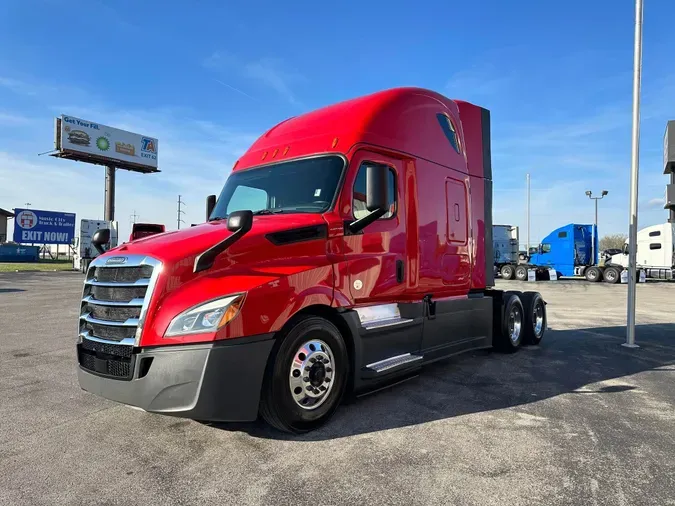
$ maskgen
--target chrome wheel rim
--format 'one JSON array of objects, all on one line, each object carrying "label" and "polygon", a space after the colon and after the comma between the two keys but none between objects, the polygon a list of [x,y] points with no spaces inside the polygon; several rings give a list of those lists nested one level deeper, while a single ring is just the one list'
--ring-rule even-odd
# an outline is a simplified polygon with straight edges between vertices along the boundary
[{"label": "chrome wheel rim", "polygon": [[605,271],[605,277],[606,277],[608,281],[614,281],[616,278],[617,277],[615,271],[613,270],[609,270]]},{"label": "chrome wheel rim", "polygon": [[588,274],[589,279],[594,280],[597,278],[597,274],[595,270],[591,270]]},{"label": "chrome wheel rim", "polygon": [[512,343],[516,343],[519,339],[522,325],[522,315],[520,309],[517,307],[513,307],[509,314],[508,322],[509,336]]},{"label": "chrome wheel rim", "polygon": [[536,304],[533,312],[533,316],[534,330],[535,336],[539,337],[543,331],[544,323],[544,310],[542,304]]},{"label": "chrome wheel rim", "polygon": [[323,340],[312,339],[301,345],[294,354],[289,373],[289,387],[294,402],[303,409],[310,410],[316,409],[326,401],[331,391],[335,381],[334,356],[331,349]]}]

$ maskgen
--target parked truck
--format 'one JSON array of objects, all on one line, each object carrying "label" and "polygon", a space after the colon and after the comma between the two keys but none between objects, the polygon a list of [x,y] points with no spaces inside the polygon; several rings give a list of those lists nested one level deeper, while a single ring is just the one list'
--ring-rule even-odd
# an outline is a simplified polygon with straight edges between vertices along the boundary
[{"label": "parked truck", "polygon": [[[528,270],[534,270],[538,279],[546,278],[551,270],[558,276],[566,277],[583,276],[587,274],[587,269],[597,265],[598,254],[597,249],[597,230],[594,234],[594,225],[568,224],[553,231],[545,237],[538,246],[531,247],[527,253],[518,251],[518,228],[511,226],[503,226],[502,237],[510,233],[510,249],[507,255],[494,259],[502,279],[515,279],[523,281],[528,280]],[[494,237],[501,234],[493,228]]]},{"label": "parked truck", "polygon": [[134,223],[130,234],[129,241],[133,241],[148,236],[165,232],[165,225],[161,224],[147,223]]},{"label": "parked truck", "polygon": [[397,88],[339,103],[282,122],[263,134],[235,164],[219,196],[207,199],[207,223],[125,244],[100,255],[91,265],[84,282],[77,347],[79,384],[87,391],[152,412],[210,421],[249,421],[261,416],[278,429],[297,433],[312,430],[332,416],[346,391],[365,392],[411,376],[426,364],[465,351],[492,346],[512,353],[525,343],[539,344],[546,331],[546,306],[539,293],[494,290],[492,239],[492,181],[489,110],[420,88]]},{"label": "parked truck", "polygon": [[[638,270],[644,271],[646,278],[675,280],[675,223],[665,223],[644,228],[637,233],[637,251],[636,262]],[[620,280],[622,271],[628,268],[628,241],[626,241],[622,252],[611,256],[602,266],[598,266],[600,273],[595,279],[597,282],[600,278],[611,283],[616,283]]]},{"label": "parked truck", "polygon": [[[603,281],[614,284],[620,282],[622,273],[628,266],[628,241],[624,246],[623,251],[600,259],[597,233],[592,225],[569,224],[555,230],[545,237],[540,244],[531,250],[526,259],[514,256],[513,244],[510,254],[499,260],[509,262],[499,264],[501,276],[505,279],[527,280],[528,269],[534,269],[541,279],[552,268],[560,277],[583,277],[592,282]],[[673,279],[675,267],[674,231],[672,222],[659,225],[651,226],[638,231],[637,254],[637,271],[644,271],[646,278],[665,279]],[[517,227],[510,227],[516,229],[514,241],[517,241]],[[499,235],[495,229],[494,236]]]}]

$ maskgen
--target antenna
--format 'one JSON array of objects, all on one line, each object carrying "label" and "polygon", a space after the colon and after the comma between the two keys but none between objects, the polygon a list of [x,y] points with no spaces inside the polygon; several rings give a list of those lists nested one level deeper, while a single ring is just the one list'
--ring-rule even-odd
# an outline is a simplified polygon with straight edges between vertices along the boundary
[{"label": "antenna", "polygon": [[184,223],[184,221],[181,217],[181,213],[184,214],[186,213],[180,208],[186,204],[181,200],[181,195],[178,195],[177,210],[177,228],[180,229],[181,223]]},{"label": "antenna", "polygon": [[131,220],[133,224],[135,224],[137,220],[140,216],[136,214],[136,212],[134,208],[133,214],[130,215],[130,220]]}]

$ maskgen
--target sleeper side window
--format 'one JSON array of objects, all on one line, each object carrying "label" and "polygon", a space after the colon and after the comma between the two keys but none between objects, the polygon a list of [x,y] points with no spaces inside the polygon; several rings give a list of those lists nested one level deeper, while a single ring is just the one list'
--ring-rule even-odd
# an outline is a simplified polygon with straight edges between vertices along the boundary
[{"label": "sleeper side window", "polygon": [[446,137],[455,151],[460,154],[460,147],[459,140],[456,127],[451,118],[447,114],[439,113],[436,115],[439,123]]},{"label": "sleeper side window", "polygon": [[[354,218],[358,220],[370,214],[366,206],[366,167],[372,163],[363,163],[360,167],[355,181],[353,193],[353,212]],[[389,168],[388,173],[388,212],[383,215],[380,219],[389,219],[395,216],[397,209],[397,197],[396,174],[393,169]]]}]

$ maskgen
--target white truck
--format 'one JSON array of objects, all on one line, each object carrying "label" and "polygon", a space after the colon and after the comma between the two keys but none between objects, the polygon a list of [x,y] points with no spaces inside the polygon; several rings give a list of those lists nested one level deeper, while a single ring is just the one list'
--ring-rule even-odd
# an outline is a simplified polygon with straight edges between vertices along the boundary
[{"label": "white truck", "polygon": [[[644,228],[637,233],[637,254],[636,261],[638,269],[644,271],[647,278],[662,279],[675,279],[675,223],[665,223]],[[622,271],[628,267],[628,241],[625,242],[623,252],[612,256],[605,262],[602,277],[606,282],[613,283],[619,282]]]},{"label": "white truck", "polygon": [[74,244],[73,268],[82,272],[86,272],[89,264],[99,253],[91,242],[92,236],[97,230],[106,228],[110,229],[110,242],[105,249],[109,249],[118,245],[118,221],[111,221],[82,219],[80,223],[79,234],[75,239]]}]

